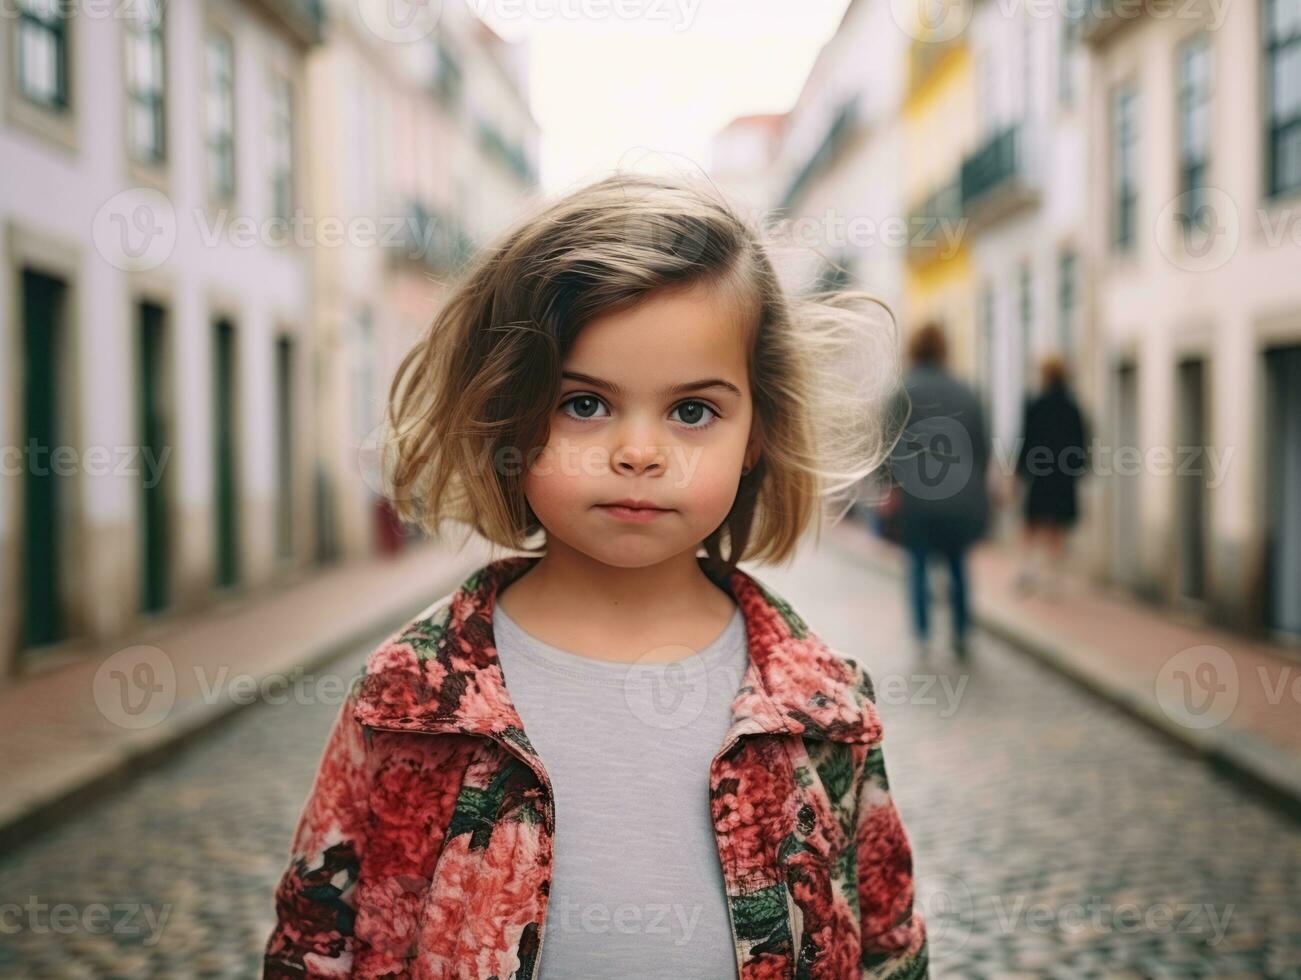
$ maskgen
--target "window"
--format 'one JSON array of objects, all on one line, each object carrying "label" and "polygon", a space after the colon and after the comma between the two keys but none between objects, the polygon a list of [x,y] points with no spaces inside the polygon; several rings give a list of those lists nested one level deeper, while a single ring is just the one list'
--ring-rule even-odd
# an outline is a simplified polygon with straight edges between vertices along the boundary
[{"label": "window", "polygon": [[1206,34],[1199,34],[1180,46],[1177,57],[1178,73],[1177,85],[1179,188],[1181,204],[1175,215],[1186,234],[1191,233],[1204,205],[1210,145],[1209,134],[1210,120],[1211,70],[1210,48]]},{"label": "window", "polygon": [[18,0],[19,16],[17,43],[18,88],[26,98],[53,108],[64,109],[68,108],[68,62],[67,27],[62,5],[54,0]]},{"label": "window", "polygon": [[212,30],[205,40],[206,102],[205,119],[209,193],[215,200],[230,200],[234,195],[235,185],[233,54],[231,40],[224,34]]},{"label": "window", "polygon": [[1264,41],[1267,181],[1267,194],[1272,197],[1301,190],[1301,0],[1263,0]]},{"label": "window", "polygon": [[165,133],[165,73],[163,12],[160,0],[142,0],[137,5],[127,7],[130,13],[126,22],[126,60],[129,112],[128,127],[131,153],[135,159],[150,163],[161,162],[166,156]]},{"label": "window", "polygon": [[1057,83],[1059,103],[1065,108],[1074,104],[1076,92],[1075,77],[1078,47],[1082,21],[1086,8],[1083,0],[1067,0],[1063,8],[1064,15],[1061,20],[1058,54],[1058,76]]},{"label": "window", "polygon": [[1078,309],[1077,286],[1078,257],[1073,249],[1065,248],[1060,252],[1058,260],[1058,342],[1061,355],[1069,361],[1073,359],[1077,337],[1077,313]]},{"label": "window", "polygon": [[1129,251],[1135,243],[1137,196],[1137,95],[1131,83],[1124,83],[1113,92],[1111,108],[1111,201],[1112,244],[1115,251]]},{"label": "window", "polygon": [[289,220],[294,205],[293,194],[293,138],[291,85],[289,79],[274,73],[271,78],[270,95],[269,146],[269,170],[271,185],[273,216]]}]

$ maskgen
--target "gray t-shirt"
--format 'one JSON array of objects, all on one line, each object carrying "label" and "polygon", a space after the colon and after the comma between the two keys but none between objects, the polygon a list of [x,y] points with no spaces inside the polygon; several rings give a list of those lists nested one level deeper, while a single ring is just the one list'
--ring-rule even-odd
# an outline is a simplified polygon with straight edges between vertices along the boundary
[{"label": "gray t-shirt", "polygon": [[738,977],[709,799],[709,766],[730,725],[730,708],[748,663],[745,621],[738,607],[725,630],[702,650],[673,649],[674,662],[628,664],[598,660],[545,644],[525,631],[496,604],[492,625],[506,686],[555,790],[556,834],[552,885],[545,919],[539,977],[544,980],[623,980],[628,977],[715,980]]}]

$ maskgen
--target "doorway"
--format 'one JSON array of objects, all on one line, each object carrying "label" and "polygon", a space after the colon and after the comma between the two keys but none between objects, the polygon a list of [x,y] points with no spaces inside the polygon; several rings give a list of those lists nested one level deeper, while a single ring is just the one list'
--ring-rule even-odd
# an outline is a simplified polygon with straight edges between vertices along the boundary
[{"label": "doorway", "polygon": [[214,516],[215,581],[218,587],[227,588],[236,586],[239,581],[239,488],[236,434],[236,344],[235,327],[230,321],[222,319],[214,324],[213,360]]},{"label": "doorway", "polygon": [[141,607],[144,612],[159,612],[170,604],[170,549],[168,488],[164,473],[169,454],[168,444],[170,411],[166,370],[165,311],[159,304],[146,301],[138,305],[138,354],[140,383],[137,408],[140,437],[141,499]]},{"label": "doorway", "polygon": [[26,268],[21,275],[22,329],[22,450],[25,455],[23,482],[22,576],[21,641],[24,649],[61,642],[68,637],[67,602],[64,586],[65,512],[74,485],[59,463],[64,454],[55,452],[68,444],[67,405],[71,394],[65,384],[67,285],[63,280]]},{"label": "doorway", "polygon": [[1301,345],[1266,351],[1267,397],[1267,513],[1266,540],[1267,624],[1270,629],[1301,637]]},{"label": "doorway", "polygon": [[1123,362],[1116,367],[1114,378],[1115,433],[1113,458],[1117,463],[1124,462],[1124,467],[1116,466],[1113,476],[1113,513],[1112,572],[1116,581],[1133,588],[1138,585],[1139,566],[1140,504],[1140,472],[1133,472],[1132,461],[1139,446],[1138,370],[1134,362]]},{"label": "doorway", "polygon": [[1206,595],[1206,542],[1207,508],[1206,478],[1208,425],[1206,395],[1206,363],[1202,358],[1183,360],[1177,367],[1177,390],[1178,408],[1176,461],[1178,560],[1178,592],[1184,599],[1203,601]]}]

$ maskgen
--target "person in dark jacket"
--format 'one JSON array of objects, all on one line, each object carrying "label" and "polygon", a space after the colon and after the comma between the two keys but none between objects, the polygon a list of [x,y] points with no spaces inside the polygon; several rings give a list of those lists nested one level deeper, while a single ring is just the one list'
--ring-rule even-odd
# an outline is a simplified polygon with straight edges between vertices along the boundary
[{"label": "person in dark jacket", "polygon": [[[1026,402],[1022,430],[1023,436],[1016,463],[1016,475],[1024,484],[1024,521],[1025,561],[1017,577],[1017,587],[1026,592],[1041,584],[1048,595],[1057,593],[1056,575],[1063,565],[1066,535],[1078,519],[1077,482],[1086,470],[1086,428],[1082,414],[1068,386],[1066,364],[1059,356],[1053,355],[1044,359],[1041,365],[1042,390],[1040,394]],[[1048,572],[1041,581],[1037,566],[1041,554],[1047,561]]]},{"label": "person in dark jacket", "polygon": [[925,657],[930,651],[928,565],[931,555],[941,555],[949,571],[953,651],[962,660],[968,656],[967,634],[969,621],[966,552],[987,531],[989,502],[986,479],[990,452],[983,410],[975,392],[946,371],[947,342],[941,326],[931,322],[916,332],[909,344],[911,367],[903,383],[910,406],[906,426],[890,457],[890,473],[901,489],[898,518],[901,542],[909,554],[909,587],[914,633],[919,653]]}]

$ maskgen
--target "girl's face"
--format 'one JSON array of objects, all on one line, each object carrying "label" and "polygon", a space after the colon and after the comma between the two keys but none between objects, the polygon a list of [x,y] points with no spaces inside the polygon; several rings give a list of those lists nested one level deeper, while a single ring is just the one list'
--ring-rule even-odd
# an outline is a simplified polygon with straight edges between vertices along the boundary
[{"label": "girl's face", "polygon": [[[549,536],[601,562],[618,567],[646,567],[695,548],[725,520],[736,496],[742,468],[758,459],[758,441],[752,437],[752,407],[744,332],[727,303],[704,286],[655,291],[631,308],[599,317],[582,329],[564,364],[560,398],[552,415],[549,440],[525,475],[523,493]],[[610,506],[630,499],[659,509],[632,514]]]}]

